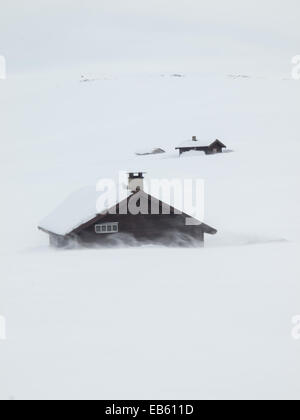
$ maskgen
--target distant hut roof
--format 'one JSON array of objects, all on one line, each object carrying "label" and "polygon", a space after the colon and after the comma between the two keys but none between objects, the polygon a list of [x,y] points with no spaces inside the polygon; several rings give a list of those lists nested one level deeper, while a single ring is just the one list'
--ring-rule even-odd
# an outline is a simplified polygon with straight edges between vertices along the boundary
[{"label": "distant hut roof", "polygon": [[222,147],[223,148],[227,148],[227,146],[219,140],[217,138],[215,141],[210,144],[210,148],[211,147],[215,145],[218,145]]},{"label": "distant hut roof", "polygon": [[180,145],[175,148],[178,149],[201,147],[209,147],[215,144],[216,143],[220,144],[222,148],[223,147],[226,148],[226,146],[221,142],[218,139],[212,142],[208,140],[199,140],[195,138],[194,139],[185,141],[180,144]]},{"label": "distant hut roof", "polygon": [[158,154],[162,154],[166,153],[164,149],[157,147],[159,148],[143,149],[137,150],[135,154],[138,156],[154,155]]},{"label": "distant hut roof", "polygon": [[175,148],[177,149],[182,148],[186,148],[203,147],[208,147],[210,143],[209,141],[202,140],[198,140],[199,139],[195,140],[188,140],[183,142],[179,145]]}]

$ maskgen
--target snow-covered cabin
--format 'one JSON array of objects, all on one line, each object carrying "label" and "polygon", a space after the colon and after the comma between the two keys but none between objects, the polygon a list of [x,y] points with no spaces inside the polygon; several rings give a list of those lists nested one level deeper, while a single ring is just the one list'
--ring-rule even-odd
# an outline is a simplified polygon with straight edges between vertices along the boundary
[{"label": "snow-covered cabin", "polygon": [[206,154],[211,154],[222,153],[224,148],[225,149],[228,147],[225,145],[219,140],[218,139],[211,143],[203,141],[198,140],[196,136],[193,136],[192,139],[184,142],[177,147],[176,146],[176,150],[179,150],[180,155],[185,152],[196,151],[200,151],[205,153]]},{"label": "snow-covered cabin", "polygon": [[95,188],[86,187],[73,194],[51,214],[40,223],[39,229],[48,234],[50,238],[50,244],[56,247],[66,247],[75,245],[92,246],[100,245],[105,246],[155,244],[170,246],[203,246],[205,234],[216,234],[217,230],[186,214],[180,209],[176,209],[169,203],[164,202],[144,191],[144,173],[129,173],[128,186],[125,196],[121,201],[103,200]]}]

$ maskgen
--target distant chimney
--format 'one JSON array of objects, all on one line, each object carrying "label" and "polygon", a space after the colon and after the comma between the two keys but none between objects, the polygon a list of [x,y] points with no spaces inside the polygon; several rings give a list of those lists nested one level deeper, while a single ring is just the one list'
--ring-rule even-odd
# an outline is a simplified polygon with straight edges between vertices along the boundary
[{"label": "distant chimney", "polygon": [[143,192],[144,186],[144,174],[143,172],[133,173],[132,172],[127,175],[129,175],[128,180],[128,190],[134,193],[142,190]]},{"label": "distant chimney", "polygon": [[196,142],[197,140],[197,136],[193,136],[192,138],[193,139],[191,140]]}]

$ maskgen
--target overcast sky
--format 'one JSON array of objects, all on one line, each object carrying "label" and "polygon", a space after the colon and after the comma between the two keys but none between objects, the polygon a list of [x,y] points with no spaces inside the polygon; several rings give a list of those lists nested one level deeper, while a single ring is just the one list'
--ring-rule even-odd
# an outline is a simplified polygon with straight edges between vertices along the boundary
[{"label": "overcast sky", "polygon": [[300,0],[226,0],[92,0],[1,0],[0,27],[0,55],[6,56],[8,69],[12,73],[59,69],[75,69],[81,72],[101,69],[105,72],[134,71],[171,71],[236,72],[260,74],[273,74],[289,72],[291,57],[300,53]]}]

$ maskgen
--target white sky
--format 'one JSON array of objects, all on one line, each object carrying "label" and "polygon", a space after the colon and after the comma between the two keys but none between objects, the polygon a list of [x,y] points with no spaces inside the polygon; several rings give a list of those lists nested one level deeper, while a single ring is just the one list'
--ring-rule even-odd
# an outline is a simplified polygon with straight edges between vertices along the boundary
[{"label": "white sky", "polygon": [[14,73],[30,70],[72,68],[82,72],[95,68],[115,72],[124,70],[135,71],[173,71],[236,72],[266,74],[289,73],[292,56],[300,54],[300,0],[254,0],[250,1],[230,0],[150,0],[1,0],[0,27],[0,54],[6,57],[9,72]]}]

